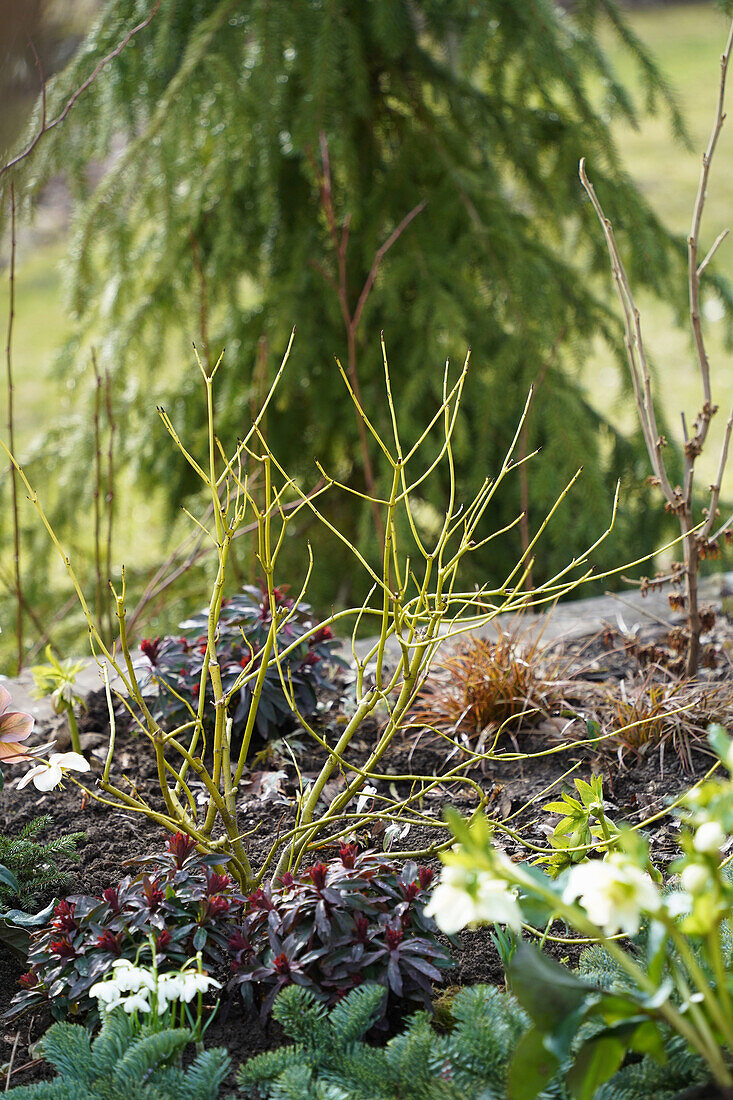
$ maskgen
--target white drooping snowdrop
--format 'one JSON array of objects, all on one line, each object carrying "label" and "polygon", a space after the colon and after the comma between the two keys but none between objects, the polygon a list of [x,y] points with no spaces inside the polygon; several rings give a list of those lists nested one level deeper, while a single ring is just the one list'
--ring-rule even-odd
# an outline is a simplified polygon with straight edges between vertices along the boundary
[{"label": "white drooping snowdrop", "polygon": [[137,966],[129,960],[121,959],[113,963],[111,975],[91,987],[90,996],[98,1001],[103,1012],[108,1013],[120,1005],[128,1013],[138,1012],[149,1013],[155,1007],[158,1015],[163,1015],[174,1002],[190,1003],[196,995],[222,986],[217,980],[198,970],[186,969],[159,974],[143,966]]}]

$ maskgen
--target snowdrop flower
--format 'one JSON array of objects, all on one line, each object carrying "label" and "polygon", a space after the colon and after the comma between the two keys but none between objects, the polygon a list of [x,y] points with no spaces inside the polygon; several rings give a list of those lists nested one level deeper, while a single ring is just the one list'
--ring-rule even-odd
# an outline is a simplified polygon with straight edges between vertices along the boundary
[{"label": "snowdrop flower", "polygon": [[143,968],[136,967],[127,960],[122,959],[113,964],[113,976],[94,984],[90,990],[90,995],[99,1001],[105,1013],[109,1013],[120,1004],[127,1013],[135,1011],[150,1012],[150,1005],[148,1000],[149,994],[155,990],[155,982],[153,976]]},{"label": "snowdrop flower", "polygon": [[377,790],[375,786],[366,785],[363,789],[357,800],[356,809],[357,814],[362,813],[372,797],[377,794]]},{"label": "snowdrop flower", "polygon": [[693,842],[693,846],[696,851],[702,854],[716,855],[726,840],[726,835],[721,826],[717,821],[708,821],[699,826],[694,836]]},{"label": "snowdrop flower", "polygon": [[120,990],[118,985],[112,980],[104,980],[94,984],[90,989],[89,993],[91,997],[100,1001],[106,1012],[109,1012],[121,1002]]},{"label": "snowdrop flower", "polygon": [[169,1000],[176,1000],[188,1003],[199,993],[205,993],[211,987],[221,988],[221,983],[206,974],[192,970],[162,974],[159,980],[159,994]]},{"label": "snowdrop flower", "polygon": [[37,789],[46,793],[56,787],[62,780],[64,771],[71,770],[84,772],[90,770],[90,764],[82,755],[73,752],[51,754],[48,763],[40,763],[29,770],[18,783],[18,789],[24,788],[31,780]]},{"label": "snowdrop flower", "polygon": [[143,988],[153,993],[156,988],[155,977],[148,969],[136,966],[128,959],[118,959],[113,964],[113,976],[111,980],[121,991],[137,993]]},{"label": "snowdrop flower", "polygon": [[122,1001],[122,1006],[125,1012],[129,1014],[138,1011],[145,1013],[150,1013],[151,1007],[146,996],[140,993],[133,993]]},{"label": "snowdrop flower", "polygon": [[649,875],[623,857],[612,855],[603,861],[595,860],[572,866],[562,898],[565,903],[572,903],[577,899],[592,922],[603,930],[606,935],[613,935],[620,931],[628,935],[634,935],[639,929],[642,912],[655,913],[660,908],[661,899],[653,882]]},{"label": "snowdrop flower", "polygon": [[482,923],[503,923],[515,931],[521,931],[522,915],[515,894],[506,882],[492,876],[488,871],[475,871],[459,865],[445,865],[442,870],[440,879],[425,910],[426,915],[433,916],[441,930],[448,934],[452,934],[467,926]]}]

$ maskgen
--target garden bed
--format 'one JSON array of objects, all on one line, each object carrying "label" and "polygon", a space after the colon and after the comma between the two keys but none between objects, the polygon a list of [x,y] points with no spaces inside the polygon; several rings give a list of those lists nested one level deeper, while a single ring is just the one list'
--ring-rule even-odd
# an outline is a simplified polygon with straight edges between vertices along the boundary
[{"label": "garden bed", "polygon": [[[613,706],[651,678],[674,685],[664,654],[674,661],[674,653],[665,649],[666,632],[656,626],[631,639],[609,628],[566,644],[556,643],[542,655],[541,667],[553,670],[561,691],[553,713],[499,745],[499,755],[468,770],[466,774],[489,795],[488,814],[499,820],[510,819],[516,837],[503,836],[502,847],[513,860],[529,856],[522,839],[543,844],[551,827],[541,807],[559,794],[558,780],[576,766],[564,786],[568,790],[573,777],[603,776],[607,813],[616,821],[634,823],[655,816],[648,833],[654,861],[664,867],[677,855],[678,824],[664,814],[665,805],[709,769],[712,760],[703,740],[695,737],[695,712],[688,709],[685,729],[693,731],[686,753],[675,752],[671,736],[662,752],[653,742],[622,751],[618,742],[579,746],[530,758],[501,759],[501,752],[536,753],[558,748],[565,740],[582,740],[584,722],[597,717],[607,730]],[[0,828],[14,830],[43,813],[54,816],[50,836],[83,830],[79,864],[70,866],[67,894],[99,894],[130,871],[130,862],[162,851],[166,834],[141,816],[107,808],[85,797],[71,781],[62,788],[43,795],[31,787],[18,794],[10,782],[0,804]],[[284,755],[256,763],[240,787],[241,823],[255,858],[268,851],[293,803],[298,784],[294,764]],[[231,1052],[233,1068],[252,1055],[283,1042],[278,1024],[264,1024],[235,998],[220,1013],[207,1034],[207,1046],[223,1045]],[[450,985],[503,984],[503,968],[487,930],[462,932],[452,953],[455,965],[448,978]],[[33,1059],[31,1047],[49,1025],[48,1013],[40,1012],[3,1026],[0,1062],[7,1062],[14,1050],[12,1084],[24,1084],[50,1075],[45,1063]],[[386,771],[399,775],[441,775],[447,767],[445,741],[431,732],[412,728],[393,746]],[[134,774],[137,786],[154,802],[157,796],[154,758],[145,738],[134,735],[119,710],[115,772]],[[722,617],[707,642],[718,657],[696,691],[723,693],[729,676],[729,623]],[[448,783],[428,792],[425,809],[439,821],[444,806],[453,805],[465,816],[476,807],[477,796],[464,785]],[[104,692],[93,693],[79,723],[82,734],[97,734],[100,747],[106,744],[108,713]],[[0,1012],[6,1012],[26,965],[4,948],[0,948]],[[414,828],[391,848],[415,851],[435,842],[434,832]],[[324,753],[306,747],[299,757],[303,781],[316,774]],[[362,847],[382,848],[384,838],[378,829],[357,836]],[[367,751],[372,730],[364,728],[352,746],[357,756]],[[577,950],[559,946],[553,952],[560,958],[577,957]],[[235,1091],[233,1072],[223,1094]],[[394,1030],[400,1021],[393,1011],[389,1025]],[[574,721],[566,718],[570,706],[577,713]]]}]

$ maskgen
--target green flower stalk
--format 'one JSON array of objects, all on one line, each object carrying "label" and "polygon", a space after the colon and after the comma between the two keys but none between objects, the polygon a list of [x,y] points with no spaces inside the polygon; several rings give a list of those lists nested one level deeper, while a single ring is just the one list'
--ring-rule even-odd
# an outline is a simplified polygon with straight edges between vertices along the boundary
[{"label": "green flower stalk", "polygon": [[79,730],[75,712],[75,706],[85,707],[84,699],[75,689],[76,678],[85,667],[86,662],[67,659],[59,661],[54,655],[49,645],[45,651],[49,664],[32,666],[31,670],[35,684],[35,697],[42,698],[50,695],[55,714],[66,714],[69,726],[72,750],[78,754],[82,754],[79,735]]},{"label": "green flower stalk", "polygon": [[[520,1081],[519,1065],[533,1042],[549,1072],[555,1073],[565,1058],[573,1065],[567,1080],[574,1100],[586,1100],[618,1069],[629,1050],[662,1056],[666,1028],[678,1033],[705,1062],[714,1081],[723,1089],[733,1089],[733,1026],[730,984],[730,925],[733,918],[733,884],[720,855],[733,831],[733,780],[708,780],[681,799],[681,857],[671,867],[680,877],[674,889],[663,891],[658,884],[660,874],[651,875],[648,847],[640,833],[620,827],[604,857],[569,863],[554,879],[534,865],[511,862],[494,846],[492,825],[478,812],[470,824],[451,811],[447,816],[458,845],[441,855],[445,868],[427,911],[447,933],[484,923],[500,923],[517,935],[523,927],[542,940],[556,919],[590,941],[599,941],[627,977],[628,988],[621,993],[592,987],[526,944],[518,943],[506,968],[509,984],[536,1024],[517,1052],[517,1071],[510,1075],[509,1100],[531,1100],[550,1078],[537,1073],[529,1085]],[[733,770],[733,743],[721,726],[711,726],[708,738],[721,763]],[[583,1021],[592,1019],[606,1025],[577,1047],[569,1041]],[[639,946],[625,947],[616,941],[619,934],[634,938],[643,931]],[[564,813],[581,810],[568,798],[551,806]],[[563,990],[551,1018],[546,1005]],[[577,789],[590,796],[592,788],[586,784]]]}]

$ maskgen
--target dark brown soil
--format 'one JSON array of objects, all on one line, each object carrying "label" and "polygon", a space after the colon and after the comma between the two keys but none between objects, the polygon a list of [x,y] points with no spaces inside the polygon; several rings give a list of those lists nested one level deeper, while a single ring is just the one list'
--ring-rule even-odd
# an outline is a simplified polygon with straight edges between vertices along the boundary
[{"label": "dark brown soil", "polygon": [[[547,799],[558,797],[558,786],[544,796],[561,775],[577,764],[573,777],[602,773],[610,818],[636,821],[662,811],[667,801],[711,765],[702,744],[693,747],[686,771],[670,746],[661,758],[658,750],[625,756],[621,764],[614,750],[593,751],[584,747],[523,760],[493,760],[467,773],[490,795],[489,811],[501,820],[516,814],[511,826],[536,843],[545,843],[548,827],[540,808]],[[162,850],[166,835],[145,819],[85,800],[78,788],[68,781],[62,789],[43,796],[31,786],[20,793],[9,783],[0,801],[0,830],[9,831],[45,812],[53,815],[52,835],[84,830],[85,838],[79,846],[80,863],[69,867],[68,893],[96,894],[125,875],[124,862]],[[215,1020],[207,1034],[207,1046],[225,1045],[231,1053],[234,1070],[248,1056],[277,1045],[282,1039],[277,1025],[262,1026],[256,1016],[245,1013],[237,1002]],[[609,659],[598,675],[598,695],[608,690],[609,679],[639,676],[638,655],[599,637],[563,654],[564,676],[578,675],[581,663],[587,684],[589,661]],[[503,983],[503,971],[488,930],[461,933],[449,984]],[[19,1030],[12,1084],[25,1084],[50,1075],[47,1065],[34,1061],[29,1048],[51,1022],[40,1015],[0,1028],[0,1064],[8,1061]],[[445,742],[432,735],[425,734],[402,741],[391,754],[387,771],[394,775],[440,775],[446,773]],[[242,814],[242,831],[257,828],[250,839],[253,860],[268,849],[281,826],[285,807],[281,801],[249,798]],[[155,768],[145,740],[126,732],[122,721],[117,733],[116,767],[134,776],[138,788],[155,798]],[[449,803],[466,813],[476,806],[476,795],[465,787],[446,783],[425,799],[439,821],[442,806]],[[0,1015],[8,1008],[25,964],[0,945]],[[568,723],[551,720],[517,737],[516,746],[523,752],[538,752],[558,746],[558,727]],[[665,864],[675,855],[676,831],[670,818],[661,816],[648,831],[655,858]],[[81,721],[82,731],[107,731],[106,701],[93,696]],[[283,760],[259,766],[286,772],[282,792],[291,798],[296,786],[293,765]],[[435,841],[435,831],[413,832],[403,842],[412,851]],[[514,859],[526,852],[520,840],[505,839],[501,842]],[[305,778],[319,768],[317,751],[302,765]],[[364,837],[364,843],[382,847],[381,836]],[[558,945],[555,955],[567,958],[568,949]],[[223,1094],[234,1092],[233,1073]],[[363,734],[365,751],[371,740],[368,730]],[[397,790],[409,787],[396,779]],[[51,899],[38,897],[39,906]]]}]

